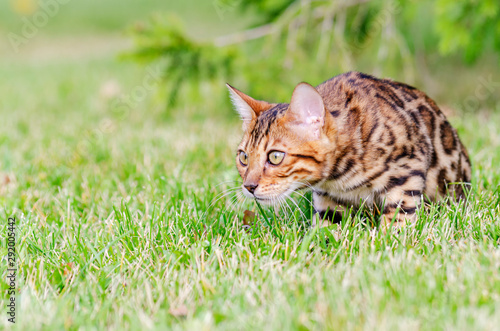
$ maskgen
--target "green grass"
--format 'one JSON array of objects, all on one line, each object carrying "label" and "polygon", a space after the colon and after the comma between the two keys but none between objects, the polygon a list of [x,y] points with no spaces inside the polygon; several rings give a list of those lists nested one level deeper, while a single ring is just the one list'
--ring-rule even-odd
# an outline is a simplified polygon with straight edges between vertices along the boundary
[{"label": "green grass", "polygon": [[[0,92],[0,114],[4,125],[0,133],[0,256],[6,256],[6,218],[16,215],[19,258],[17,329],[29,330],[216,329],[226,330],[245,329],[309,330],[324,329],[430,329],[493,330],[500,325],[500,116],[500,108],[451,118],[473,159],[473,193],[468,204],[435,205],[421,211],[415,229],[405,229],[401,233],[386,235],[366,225],[360,214],[351,216],[357,221],[320,229],[309,228],[310,204],[296,195],[300,210],[289,216],[283,210],[276,218],[268,211],[267,220],[260,216],[250,229],[243,229],[243,211],[248,208],[259,211],[252,203],[234,204],[231,196],[217,200],[224,191],[239,184],[233,154],[240,137],[240,123],[227,102],[225,89],[207,86],[205,103],[186,102],[171,110],[159,104],[154,90],[133,102],[126,113],[115,108],[109,86],[118,85],[122,95],[132,95],[148,75],[144,69],[128,62],[118,62],[113,53],[94,57],[35,60],[22,57],[0,63]],[[2,259],[0,289],[6,294],[6,262]],[[2,307],[0,325],[10,327]],[[0,306],[5,307],[7,296],[3,294]]]}]

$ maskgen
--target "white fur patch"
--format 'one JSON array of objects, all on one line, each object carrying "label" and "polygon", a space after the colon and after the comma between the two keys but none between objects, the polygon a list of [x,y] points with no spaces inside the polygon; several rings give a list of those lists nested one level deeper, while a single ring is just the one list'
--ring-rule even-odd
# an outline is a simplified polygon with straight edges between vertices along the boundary
[{"label": "white fur patch", "polygon": [[237,111],[244,123],[248,123],[252,120],[255,115],[255,112],[232,88],[228,86],[228,88],[230,95],[231,100],[234,106],[236,111]]}]

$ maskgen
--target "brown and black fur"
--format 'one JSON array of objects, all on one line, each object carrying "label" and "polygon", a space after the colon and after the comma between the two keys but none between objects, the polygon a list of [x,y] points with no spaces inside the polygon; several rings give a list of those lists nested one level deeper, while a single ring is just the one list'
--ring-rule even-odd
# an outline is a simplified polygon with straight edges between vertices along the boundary
[{"label": "brown and black fur", "polygon": [[[390,224],[394,217],[396,223],[415,219],[415,213],[423,197],[433,202],[449,194],[457,198],[465,197],[464,187],[471,179],[471,164],[467,153],[456,132],[433,100],[416,88],[386,79],[380,79],[358,72],[351,72],[334,77],[314,88],[322,99],[324,106],[324,115],[319,139],[302,139],[293,125],[297,121],[290,113],[290,104],[272,104],[254,100],[240,92],[233,89],[254,111],[255,116],[245,121],[245,134],[239,149],[248,155],[250,163],[246,167],[237,161],[239,170],[245,184],[257,185],[260,189],[254,196],[265,200],[269,197],[279,200],[281,195],[287,195],[293,190],[305,187],[312,187],[314,207],[320,218],[326,217],[333,221],[338,221],[345,210],[362,205],[373,206],[382,211],[384,225]],[[265,158],[271,150],[280,150],[287,154],[280,166],[271,166],[265,163]]]}]

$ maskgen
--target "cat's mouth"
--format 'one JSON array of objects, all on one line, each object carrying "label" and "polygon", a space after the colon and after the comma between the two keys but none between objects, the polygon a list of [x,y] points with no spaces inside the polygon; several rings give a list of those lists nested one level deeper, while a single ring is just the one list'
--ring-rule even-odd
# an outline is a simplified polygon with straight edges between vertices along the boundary
[{"label": "cat's mouth", "polygon": [[254,199],[260,203],[267,205],[272,205],[277,204],[277,203],[281,198],[285,196],[285,192],[283,193],[278,194],[270,196],[262,196],[258,194],[249,192],[244,189],[243,190],[244,196],[250,199]]},{"label": "cat's mouth", "polygon": [[251,193],[244,189],[243,190],[244,195],[248,198],[253,199],[263,204],[268,205],[277,205],[281,201],[288,199],[293,192],[305,186],[298,183],[294,183],[284,191],[270,195],[265,196],[259,195],[256,191],[255,193]]},{"label": "cat's mouth", "polygon": [[247,192],[244,190],[243,189],[244,196],[250,199],[253,199],[266,204],[271,204],[273,200],[278,199],[281,194],[276,196],[261,196]]},{"label": "cat's mouth", "polygon": [[258,197],[254,196],[253,199],[264,205],[272,206],[277,205],[281,195],[279,196],[269,198],[265,197]]}]

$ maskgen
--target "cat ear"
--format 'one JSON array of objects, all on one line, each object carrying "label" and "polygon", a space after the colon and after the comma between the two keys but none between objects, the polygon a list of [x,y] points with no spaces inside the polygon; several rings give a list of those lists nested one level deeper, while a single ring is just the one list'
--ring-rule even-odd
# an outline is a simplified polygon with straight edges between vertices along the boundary
[{"label": "cat ear", "polygon": [[260,113],[266,110],[271,108],[272,105],[268,102],[256,100],[247,95],[228,84],[226,84],[229,91],[232,102],[237,112],[238,112],[244,123],[244,126],[248,125],[254,118],[258,117]]},{"label": "cat ear", "polygon": [[300,83],[295,88],[293,92],[289,109],[287,115],[290,125],[292,125],[297,133],[308,140],[315,140],[321,138],[321,130],[324,124],[325,110],[323,99],[314,87],[306,83]]}]

